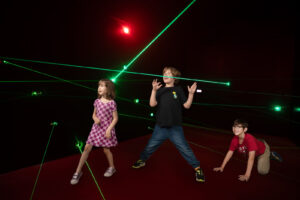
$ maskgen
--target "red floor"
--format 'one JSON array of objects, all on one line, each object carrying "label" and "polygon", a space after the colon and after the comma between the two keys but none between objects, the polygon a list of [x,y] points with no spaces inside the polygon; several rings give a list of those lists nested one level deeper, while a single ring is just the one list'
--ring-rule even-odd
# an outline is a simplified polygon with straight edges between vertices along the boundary
[{"label": "red floor", "polygon": [[[239,175],[244,173],[246,166],[245,159],[236,155],[228,164],[223,173],[215,173],[212,169],[220,165],[233,135],[216,131],[185,127],[185,135],[200,162],[206,177],[206,183],[197,183],[194,179],[194,174],[193,170],[180,155],[170,142],[164,143],[153,155],[148,161],[145,168],[132,170],[131,165],[139,156],[150,136],[145,136],[120,143],[118,147],[113,150],[117,172],[113,177],[109,178],[102,177],[107,165],[105,157],[101,149],[93,150],[88,161],[104,195],[107,200],[186,199],[216,199],[220,200],[227,199],[261,199],[265,200],[270,199],[300,199],[299,191],[300,181],[300,148],[287,139],[278,137],[253,134],[265,139],[273,149],[282,155],[284,162],[271,161],[271,173],[265,176],[258,175],[255,165],[249,182],[241,182],[237,179]],[[69,182],[78,162],[80,154],[45,163],[43,166],[33,199],[43,200],[78,199],[102,199],[100,193],[87,168],[82,169],[84,174],[77,186],[71,186]],[[8,173],[0,175],[0,199],[29,199],[38,170],[38,165]]]}]

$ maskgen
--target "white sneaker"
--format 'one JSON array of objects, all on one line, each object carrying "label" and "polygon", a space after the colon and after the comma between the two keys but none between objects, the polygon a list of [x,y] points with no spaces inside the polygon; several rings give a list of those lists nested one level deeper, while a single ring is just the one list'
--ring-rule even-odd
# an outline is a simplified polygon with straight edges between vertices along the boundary
[{"label": "white sneaker", "polygon": [[81,176],[82,176],[82,172],[81,171],[78,175],[78,173],[74,173],[74,174],[70,182],[73,186],[74,185],[78,183]]},{"label": "white sneaker", "polygon": [[112,167],[109,167],[104,174],[104,177],[111,177],[116,171],[116,169]]}]

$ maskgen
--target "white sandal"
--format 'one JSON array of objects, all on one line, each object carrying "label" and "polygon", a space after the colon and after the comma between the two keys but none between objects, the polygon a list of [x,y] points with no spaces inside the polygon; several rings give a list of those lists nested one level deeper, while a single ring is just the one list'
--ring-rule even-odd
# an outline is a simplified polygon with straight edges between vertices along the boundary
[{"label": "white sandal", "polygon": [[83,173],[81,171],[78,175],[78,173],[74,173],[72,178],[70,182],[73,186],[74,185],[78,183],[80,178],[81,178],[81,177]]},{"label": "white sandal", "polygon": [[109,167],[104,174],[104,177],[111,177],[116,171],[116,169],[111,167]]}]

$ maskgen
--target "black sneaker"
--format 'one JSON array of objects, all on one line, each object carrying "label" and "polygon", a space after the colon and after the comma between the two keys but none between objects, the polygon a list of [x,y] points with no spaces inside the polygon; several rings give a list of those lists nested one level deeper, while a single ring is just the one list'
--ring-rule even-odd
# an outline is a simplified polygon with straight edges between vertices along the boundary
[{"label": "black sneaker", "polygon": [[271,152],[270,157],[271,160],[275,160],[281,162],[283,161],[282,157],[277,153],[275,152]]},{"label": "black sneaker", "polygon": [[196,171],[195,175],[196,177],[196,181],[199,182],[205,182],[205,177],[203,171],[199,166],[198,169],[197,167],[195,171]]},{"label": "black sneaker", "polygon": [[131,166],[133,167],[131,168],[136,168],[134,169],[140,168],[145,166],[145,162],[143,160],[139,160]]}]

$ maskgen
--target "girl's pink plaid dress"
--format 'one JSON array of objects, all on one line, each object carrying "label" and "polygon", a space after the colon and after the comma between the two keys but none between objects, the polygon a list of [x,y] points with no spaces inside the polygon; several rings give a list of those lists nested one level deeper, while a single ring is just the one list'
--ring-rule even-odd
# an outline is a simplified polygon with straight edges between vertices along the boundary
[{"label": "girl's pink plaid dress", "polygon": [[107,139],[105,136],[106,131],[108,127],[111,123],[113,118],[113,111],[117,111],[117,106],[115,101],[113,100],[110,101],[106,103],[105,103],[99,100],[101,99],[96,99],[94,103],[94,107],[96,108],[96,115],[100,120],[100,124],[93,124],[91,131],[87,140],[86,143],[98,147],[112,147],[117,145],[118,144],[115,132],[115,128],[112,129],[111,134],[111,138]]}]

